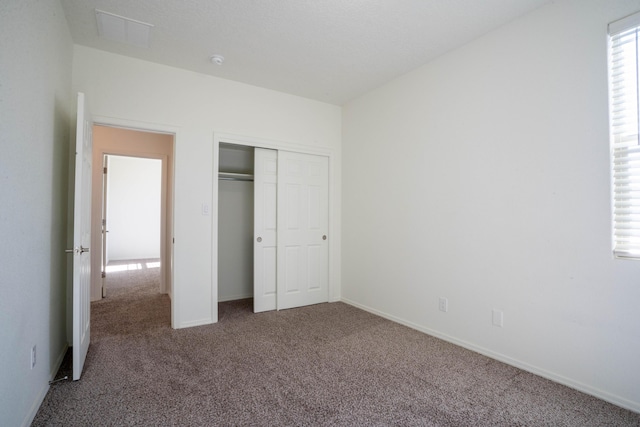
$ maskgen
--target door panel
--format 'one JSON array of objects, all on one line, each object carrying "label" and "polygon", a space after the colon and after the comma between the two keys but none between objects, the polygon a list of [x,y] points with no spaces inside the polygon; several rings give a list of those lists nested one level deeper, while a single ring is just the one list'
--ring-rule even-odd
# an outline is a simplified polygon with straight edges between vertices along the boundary
[{"label": "door panel", "polygon": [[285,212],[286,216],[286,224],[287,230],[292,231],[299,231],[300,227],[300,213],[299,209],[300,205],[300,186],[296,184],[286,184],[286,204],[287,208]]},{"label": "door panel", "polygon": [[90,290],[91,266],[89,253],[91,240],[91,177],[92,155],[92,129],[93,125],[91,117],[86,108],[84,93],[78,93],[77,104],[76,148],[75,163],[74,202],[74,234],[73,265],[73,380],[80,379],[90,341]]},{"label": "door panel", "polygon": [[289,295],[300,293],[300,267],[305,267],[300,265],[300,245],[289,245],[285,247],[285,255],[284,264],[286,269],[285,282],[285,293]]},{"label": "door panel", "polygon": [[277,165],[278,151],[256,148],[254,155],[254,313],[276,309],[276,296],[277,220]]},{"label": "door panel", "polygon": [[318,291],[321,289],[322,277],[321,271],[318,270],[322,264],[322,247],[319,245],[310,245],[308,248],[308,260],[307,262],[309,267],[308,274],[308,286],[309,290],[314,291]]},{"label": "door panel", "polygon": [[278,216],[278,277],[277,308],[282,309],[319,303],[328,301],[328,244],[327,240],[328,228],[328,157],[278,151],[278,206],[284,207],[282,214]]},{"label": "door panel", "polygon": [[309,229],[314,230],[320,230],[322,227],[322,217],[320,213],[321,207],[322,189],[317,186],[309,186]]},{"label": "door panel", "polygon": [[263,258],[262,262],[263,274],[260,276],[264,279],[263,284],[263,295],[273,300],[268,307],[269,310],[275,310],[275,295],[277,290],[276,285],[276,246],[271,247],[263,248],[262,252]]}]

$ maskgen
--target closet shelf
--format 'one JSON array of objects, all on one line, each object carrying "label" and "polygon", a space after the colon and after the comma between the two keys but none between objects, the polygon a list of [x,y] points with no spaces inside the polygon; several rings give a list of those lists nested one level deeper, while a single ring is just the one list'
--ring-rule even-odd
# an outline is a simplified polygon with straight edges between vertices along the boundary
[{"label": "closet shelf", "polygon": [[223,172],[219,172],[218,176],[219,180],[242,181],[253,181],[254,179],[254,174],[239,173]]}]

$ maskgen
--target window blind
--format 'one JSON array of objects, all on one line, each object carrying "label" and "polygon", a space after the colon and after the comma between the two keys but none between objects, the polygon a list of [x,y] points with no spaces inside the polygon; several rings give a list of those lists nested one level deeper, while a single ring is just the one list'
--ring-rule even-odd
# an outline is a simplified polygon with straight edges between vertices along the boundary
[{"label": "window blind", "polygon": [[610,88],[609,92],[610,102],[610,141],[612,153],[613,193],[613,249],[615,257],[640,259],[640,155],[639,132],[640,124],[639,111],[639,61],[640,13],[628,17],[609,25],[609,72]]}]

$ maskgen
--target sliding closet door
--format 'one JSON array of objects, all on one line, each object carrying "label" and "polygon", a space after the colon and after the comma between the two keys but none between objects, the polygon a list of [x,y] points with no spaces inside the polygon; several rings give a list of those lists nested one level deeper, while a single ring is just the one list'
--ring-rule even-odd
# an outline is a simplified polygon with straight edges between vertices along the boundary
[{"label": "sliding closet door", "polygon": [[254,158],[254,290],[254,313],[276,309],[276,262],[277,206],[277,165],[278,151],[256,148]]},{"label": "sliding closet door", "polygon": [[277,288],[277,309],[283,309],[319,303],[328,301],[328,157],[278,151],[278,197]]}]

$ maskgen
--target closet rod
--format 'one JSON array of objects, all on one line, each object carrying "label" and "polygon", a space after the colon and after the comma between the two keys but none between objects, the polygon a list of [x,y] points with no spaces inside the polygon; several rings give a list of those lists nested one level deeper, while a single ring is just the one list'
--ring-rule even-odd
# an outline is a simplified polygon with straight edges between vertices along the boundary
[{"label": "closet rod", "polygon": [[234,173],[220,172],[218,176],[219,180],[238,181],[254,181],[254,176],[250,174]]}]

